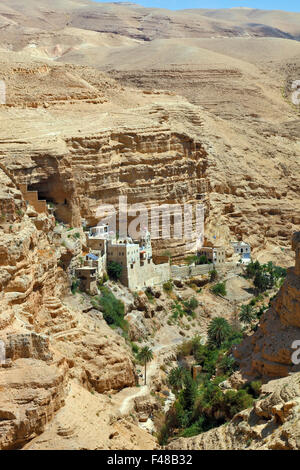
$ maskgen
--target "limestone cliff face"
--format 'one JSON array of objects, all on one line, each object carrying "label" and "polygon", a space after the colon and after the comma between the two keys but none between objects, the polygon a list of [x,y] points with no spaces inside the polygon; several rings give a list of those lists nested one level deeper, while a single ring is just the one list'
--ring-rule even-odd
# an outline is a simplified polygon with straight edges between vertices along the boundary
[{"label": "limestone cliff face", "polygon": [[5,347],[5,360],[0,362],[0,449],[12,449],[22,447],[27,441],[40,434],[64,404],[65,397],[68,393],[68,383],[73,380],[89,392],[95,390],[102,393],[109,390],[119,390],[127,386],[135,385],[135,374],[130,352],[123,339],[111,330],[99,314],[89,305],[83,307],[77,299],[65,295],[69,290],[69,282],[65,273],[58,265],[65,248],[58,245],[54,232],[55,222],[53,216],[38,213],[30,206],[26,205],[13,177],[9,176],[9,171],[0,169],[0,206],[1,210],[0,231],[0,341]]},{"label": "limestone cliff face", "polygon": [[292,247],[296,254],[295,267],[289,269],[286,280],[273,302],[271,308],[264,313],[261,319],[258,330],[251,336],[246,339],[237,349],[235,353],[241,363],[241,367],[245,374],[250,376],[277,377],[287,376],[290,372],[299,371],[299,365],[293,364],[291,358],[293,352],[292,345],[293,341],[300,340],[300,232],[294,234],[292,243]]},{"label": "limestone cliff face", "polygon": [[[191,133],[177,131],[175,127],[157,123],[163,113],[154,107],[143,109],[147,119],[144,128],[132,122],[125,126],[124,117],[119,123],[118,133],[112,125],[110,130],[103,129],[101,114],[99,125],[103,130],[89,129],[77,130],[82,121],[74,122],[74,127],[64,129],[62,136],[52,137],[42,142],[40,136],[37,141],[28,135],[28,142],[20,142],[4,143],[5,154],[1,160],[14,176],[18,183],[27,183],[30,190],[37,190],[40,198],[53,202],[55,206],[55,217],[71,225],[79,227],[83,217],[90,225],[98,223],[97,208],[103,204],[112,204],[118,212],[119,204],[119,196],[127,196],[128,208],[134,204],[141,203],[148,208],[165,204],[179,204],[183,208],[184,203],[194,204],[204,203],[207,218],[209,211],[209,182],[206,175],[208,153],[204,144]],[[181,239],[167,239],[154,244],[154,254],[162,254],[167,248],[172,250],[174,256],[181,257],[185,256],[185,241]],[[45,123],[46,126],[42,132],[48,135],[49,123]],[[195,235],[191,241],[195,241]]]},{"label": "limestone cliff face", "polygon": [[[278,124],[269,121],[269,117],[257,119],[269,105],[269,98],[262,97],[260,86],[253,106],[254,118],[242,105],[240,115],[236,119],[227,107],[233,101],[225,81],[214,99],[223,110],[223,114],[205,106],[206,93],[215,95],[221,73],[204,76],[202,86],[188,88],[184,74],[178,70],[168,77],[168,84],[162,81],[163,88],[172,88],[185,98],[174,93],[126,88],[101,72],[85,67],[44,63],[40,60],[27,62],[7,53],[12,65],[1,61],[8,94],[8,104],[0,109],[0,163],[12,173],[18,183],[28,183],[30,189],[38,190],[40,197],[56,203],[56,217],[74,226],[80,226],[81,216],[91,223],[96,223],[95,210],[102,203],[117,204],[119,195],[127,195],[129,204],[144,203],[148,208],[150,204],[205,202],[206,207],[206,234],[209,240],[228,245],[232,238],[245,238],[252,246],[254,256],[263,261],[274,260],[279,264],[290,263],[289,239],[299,222],[299,174],[297,128],[295,121],[293,130],[284,129]],[[161,254],[168,248],[177,258],[185,256],[185,243],[181,240],[170,239],[154,245],[154,255]],[[242,102],[248,96],[245,92],[245,74],[239,74],[241,93],[235,99]],[[203,95],[200,101],[192,98],[200,91]],[[160,82],[150,82],[156,89]],[[278,105],[272,107],[278,113]],[[180,82],[180,88],[174,88]]]},{"label": "limestone cliff face", "polygon": [[[180,204],[184,202],[195,203],[198,195],[202,194],[203,202],[207,203],[206,212],[209,208],[208,199],[208,183],[205,177],[206,159],[207,153],[201,143],[187,134],[175,132],[165,126],[156,128],[136,128],[129,131],[109,132],[87,137],[73,138],[66,142],[71,153],[72,167],[81,209],[81,214],[91,224],[97,222],[96,211],[99,204],[111,204],[118,210],[119,196],[127,196],[128,208],[133,204],[142,203],[148,208],[163,204]],[[182,253],[182,240],[168,240],[166,246],[172,249],[175,256]],[[163,253],[164,244],[162,240],[154,244],[155,253]],[[151,213],[149,209],[149,225]]]}]

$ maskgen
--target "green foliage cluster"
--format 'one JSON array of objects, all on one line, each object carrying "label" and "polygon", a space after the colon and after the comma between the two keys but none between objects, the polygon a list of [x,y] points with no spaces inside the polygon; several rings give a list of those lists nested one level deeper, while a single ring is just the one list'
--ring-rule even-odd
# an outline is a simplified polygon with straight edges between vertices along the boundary
[{"label": "green foliage cluster", "polygon": [[195,318],[196,314],[195,313],[195,309],[198,307],[199,303],[195,297],[192,297],[192,298],[188,300],[176,301],[172,304],[172,319],[176,320],[179,318],[181,318],[186,315],[187,316],[193,318]]},{"label": "green foliage cluster", "polygon": [[218,283],[214,285],[211,289],[212,293],[216,295],[226,296],[227,293],[226,288],[225,282],[221,283]]},{"label": "green foliage cluster", "polygon": [[112,327],[117,327],[121,328],[124,332],[128,332],[128,324],[124,317],[125,310],[123,302],[116,298],[112,292],[106,287],[101,287],[101,295],[94,297],[92,301],[93,305],[97,308],[103,312],[103,316],[106,322]]},{"label": "green foliage cluster", "polygon": [[123,269],[122,265],[119,263],[115,261],[110,261],[107,266],[107,271],[109,278],[115,281],[118,281],[121,277]]},{"label": "green foliage cluster", "polygon": [[109,279],[108,275],[105,272],[102,277],[99,279],[98,284],[99,289],[101,289],[101,288]]},{"label": "green foliage cluster", "polygon": [[149,302],[153,304],[155,300],[155,298],[150,289],[148,287],[145,291],[145,293],[147,297]]},{"label": "green foliage cluster", "polygon": [[266,305],[262,305],[257,309],[254,308],[255,304],[258,299],[257,298],[256,299],[252,299],[249,304],[245,304],[241,306],[241,309],[239,313],[239,318],[240,322],[246,325],[252,325],[255,320],[259,320],[261,316],[268,307]]},{"label": "green foliage cluster", "polygon": [[163,290],[167,293],[171,293],[173,290],[173,284],[171,280],[168,281],[163,284]]},{"label": "green foliage cluster", "polygon": [[78,292],[80,283],[79,279],[75,277],[73,277],[71,287],[71,291],[73,295],[74,295]]},{"label": "green foliage cluster", "polygon": [[211,261],[209,261],[205,255],[198,256],[196,255],[187,256],[185,260],[188,265],[190,265],[194,263],[196,265],[212,264]]},{"label": "green foliage cluster", "polygon": [[279,287],[286,275],[286,269],[274,265],[271,261],[266,264],[261,264],[257,261],[248,264],[246,268],[246,272],[245,274],[248,279],[253,279],[253,283],[258,293],[262,293],[269,289],[272,289],[277,284]]},{"label": "green foliage cluster", "polygon": [[[242,340],[243,336],[241,332],[233,329],[226,319],[221,317],[211,320],[208,330],[208,344],[202,345],[200,337],[196,337],[184,343],[178,347],[177,356],[179,363],[183,365],[172,369],[168,376],[168,382],[176,396],[176,401],[167,414],[165,420],[158,433],[158,440],[161,445],[165,445],[174,432],[184,437],[189,437],[206,431],[229,421],[235,414],[244,409],[252,406],[253,400],[259,396],[261,385],[258,381],[249,383],[239,390],[230,390],[224,391],[220,388],[219,384],[228,378],[236,369],[237,365],[231,353],[232,346]],[[194,380],[189,369],[184,367],[184,358],[193,355],[196,363],[202,366],[201,374]]]}]

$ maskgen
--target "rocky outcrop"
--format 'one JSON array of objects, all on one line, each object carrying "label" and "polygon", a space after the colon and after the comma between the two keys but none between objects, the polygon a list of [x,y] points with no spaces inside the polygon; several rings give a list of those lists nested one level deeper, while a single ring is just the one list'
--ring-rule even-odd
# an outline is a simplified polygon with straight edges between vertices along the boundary
[{"label": "rocky outcrop", "polygon": [[167,447],[168,449],[193,450],[240,450],[245,449],[249,450],[253,449],[262,450],[299,450],[300,446],[300,423],[299,419],[300,405],[300,374],[297,373],[289,377],[271,381],[262,387],[262,394],[251,409],[245,410],[235,415],[233,419],[227,424],[191,438],[182,438],[172,441]]},{"label": "rocky outcrop", "polygon": [[30,205],[26,205],[14,179],[0,168],[0,206],[3,210],[0,222],[0,330],[1,352],[0,375],[0,449],[15,449],[23,447],[28,441],[41,434],[65,402],[70,382],[74,380],[89,393],[93,391],[104,392],[135,385],[136,379],[130,352],[123,339],[109,328],[103,319],[87,300],[87,305],[82,304],[83,298],[64,297],[69,290],[69,281],[59,262],[65,249],[54,231],[55,224],[52,216],[46,213],[38,214]]},{"label": "rocky outcrop", "polygon": [[300,232],[294,234],[292,243],[292,247],[296,254],[295,267],[288,269],[288,273],[285,281],[279,292],[275,298],[271,303],[271,307],[265,312],[261,318],[258,329],[253,335],[249,337],[236,349],[235,354],[240,363],[241,368],[246,376],[261,376],[265,378],[286,376],[291,372],[300,371],[300,364],[293,364],[291,357],[294,351],[292,344],[296,341],[300,339]]},{"label": "rocky outcrop", "polygon": [[24,333],[22,334],[9,334],[5,346],[6,354],[6,358],[10,359],[13,361],[20,358],[29,358],[41,360],[46,361],[51,361],[53,357],[49,350],[49,337],[44,337],[35,333]]},{"label": "rocky outcrop", "polygon": [[[52,420],[57,410],[63,406],[66,392],[67,372],[68,366],[64,359],[57,360],[49,364],[41,360],[26,358],[28,359],[18,359],[8,368],[0,367],[0,449],[16,449],[22,447],[26,442],[42,432],[47,424]],[[49,358],[49,353],[45,347],[44,352]]]}]

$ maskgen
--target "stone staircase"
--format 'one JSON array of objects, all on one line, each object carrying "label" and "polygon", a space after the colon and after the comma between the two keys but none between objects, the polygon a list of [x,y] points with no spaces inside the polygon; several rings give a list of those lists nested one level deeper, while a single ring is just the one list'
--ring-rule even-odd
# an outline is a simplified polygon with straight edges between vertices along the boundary
[{"label": "stone staircase", "polygon": [[47,205],[46,200],[39,200],[38,197],[38,192],[36,191],[28,191],[28,189],[27,184],[21,184],[20,183],[19,188],[22,193],[23,197],[27,203],[34,207],[35,211],[39,213],[48,213]]},{"label": "stone staircase", "polygon": [[47,333],[55,336],[59,335],[63,337],[65,336],[77,326],[78,322],[71,314],[68,309],[64,306],[58,298],[54,297],[47,297],[44,301],[44,305],[52,320],[48,320],[44,325],[47,329]]}]

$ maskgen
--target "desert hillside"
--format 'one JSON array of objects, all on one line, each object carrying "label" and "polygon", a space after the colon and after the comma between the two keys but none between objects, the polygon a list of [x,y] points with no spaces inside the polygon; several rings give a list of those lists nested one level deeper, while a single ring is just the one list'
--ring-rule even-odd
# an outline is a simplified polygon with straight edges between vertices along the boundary
[{"label": "desert hillside", "polygon": [[98,3],[87,0],[64,1],[36,0],[30,0],[25,3],[15,0],[3,0],[0,8],[1,21],[3,25],[13,29],[20,26],[27,29],[34,28],[47,31],[61,27],[69,26],[87,30],[109,33],[115,33],[134,38],[149,41],[157,38],[178,37],[233,37],[237,36],[272,37],[280,37],[288,39],[299,39],[300,35],[299,18],[299,13],[279,11],[268,11],[244,8],[237,8],[225,10],[194,9],[173,11],[156,8],[145,8],[133,3],[124,2]]}]

